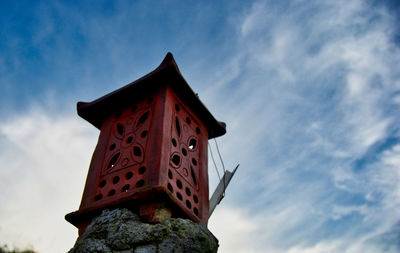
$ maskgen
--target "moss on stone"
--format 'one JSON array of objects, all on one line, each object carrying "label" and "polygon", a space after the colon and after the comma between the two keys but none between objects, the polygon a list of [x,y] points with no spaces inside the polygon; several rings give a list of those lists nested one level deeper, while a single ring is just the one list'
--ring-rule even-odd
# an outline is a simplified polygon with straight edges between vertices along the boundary
[{"label": "moss on stone", "polygon": [[78,239],[74,247],[68,253],[94,253],[133,252],[147,252],[162,253],[166,252],[183,253],[213,253],[217,252],[218,246],[218,241],[212,234],[203,224],[199,224],[187,219],[175,218],[168,219],[161,223],[151,224],[142,222],[139,217],[128,209],[123,208],[111,210],[104,210],[101,215],[95,218],[87,228],[85,233]]}]

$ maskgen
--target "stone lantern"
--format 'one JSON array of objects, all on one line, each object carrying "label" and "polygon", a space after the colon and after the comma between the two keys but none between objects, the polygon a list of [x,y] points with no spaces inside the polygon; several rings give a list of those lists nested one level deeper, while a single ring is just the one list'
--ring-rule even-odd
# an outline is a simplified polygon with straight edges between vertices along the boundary
[{"label": "stone lantern", "polygon": [[206,225],[209,217],[209,198],[207,160],[208,140],[225,134],[225,124],[216,120],[189,86],[181,74],[171,53],[168,53],[160,66],[150,73],[139,79],[92,102],[78,102],[77,107],[79,115],[100,130],[99,139],[92,158],[79,210],[66,215],[66,219],[78,228],[81,236],[93,217],[105,208],[126,207],[137,212],[145,221],[156,222],[164,211],[170,216],[187,218]]}]

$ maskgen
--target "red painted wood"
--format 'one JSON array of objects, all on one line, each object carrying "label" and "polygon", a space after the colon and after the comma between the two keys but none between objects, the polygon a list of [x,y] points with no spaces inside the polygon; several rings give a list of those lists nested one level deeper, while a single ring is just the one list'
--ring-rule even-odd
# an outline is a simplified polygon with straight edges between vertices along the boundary
[{"label": "red painted wood", "polygon": [[[66,219],[79,228],[79,235],[83,233],[89,221],[103,209],[115,207],[126,207],[138,211],[146,221],[155,221],[152,217],[160,203],[171,211],[173,217],[184,217],[207,224],[209,204],[207,161],[207,143],[210,136],[215,137],[225,133],[225,124],[215,120],[183,79],[171,55],[167,55],[161,66],[148,75],[91,103],[78,103],[79,114],[100,129],[100,136],[92,158],[80,207],[78,211],[66,215]],[[183,94],[180,89],[186,90]],[[180,81],[179,85],[173,84]]]}]

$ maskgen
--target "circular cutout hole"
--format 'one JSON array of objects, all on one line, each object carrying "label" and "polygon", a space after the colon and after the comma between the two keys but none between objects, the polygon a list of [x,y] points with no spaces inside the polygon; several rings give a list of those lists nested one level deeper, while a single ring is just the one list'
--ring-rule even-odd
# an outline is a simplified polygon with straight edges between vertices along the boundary
[{"label": "circular cutout hole", "polygon": [[177,145],[177,143],[175,139],[173,137],[172,140],[171,140],[174,147],[178,146]]},{"label": "circular cutout hole", "polygon": [[194,150],[196,147],[197,143],[196,139],[192,139],[194,138],[190,139],[189,144],[189,148],[190,150]]},{"label": "circular cutout hole", "polygon": [[172,174],[171,170],[168,170],[168,176],[171,180],[173,178],[173,174]]},{"label": "circular cutout hole", "polygon": [[180,156],[176,154],[174,156],[173,154],[172,161],[175,166],[178,166],[180,163]]},{"label": "circular cutout hole", "polygon": [[197,164],[197,163],[196,159],[192,158],[192,164],[196,166]]},{"label": "circular cutout hole", "polygon": [[141,137],[144,138],[147,136],[148,131],[146,130],[141,133]]},{"label": "circular cutout hole", "polygon": [[200,134],[200,128],[196,127],[196,133],[199,134]]},{"label": "circular cutout hole", "polygon": [[143,166],[139,168],[139,174],[141,175],[145,173],[146,169],[146,168],[147,167]]},{"label": "circular cutout hole", "polygon": [[127,184],[123,186],[121,190],[121,192],[127,192],[129,190],[130,186],[131,185]]},{"label": "circular cutout hole", "polygon": [[182,200],[183,199],[181,194],[178,192],[177,191],[176,195],[179,200]]},{"label": "circular cutout hole", "polygon": [[189,117],[186,117],[186,122],[189,124],[191,124],[191,121]]},{"label": "circular cutout hole", "polygon": [[95,201],[101,200],[103,197],[103,195],[101,194],[97,194],[95,197]]},{"label": "circular cutout hole", "polygon": [[115,176],[113,179],[113,184],[117,184],[120,180],[119,176]]},{"label": "circular cutout hole", "polygon": [[167,187],[169,191],[173,193],[173,188],[171,184],[169,182],[167,186]]},{"label": "circular cutout hole", "polygon": [[185,191],[187,195],[187,196],[191,196],[191,192],[189,188],[187,187],[186,186]]},{"label": "circular cutout hole", "polygon": [[151,104],[153,102],[153,98],[149,98],[147,101],[147,104]]},{"label": "circular cutout hole", "polygon": [[109,191],[108,196],[112,196],[115,195],[116,192],[115,189],[113,189]]},{"label": "circular cutout hole", "polygon": [[182,148],[182,153],[185,157],[187,154],[187,150],[184,148]]},{"label": "circular cutout hole", "polygon": [[112,144],[111,146],[110,144],[109,150],[111,151],[115,149],[116,148],[116,144]]},{"label": "circular cutout hole", "polygon": [[102,188],[106,185],[106,180],[102,180],[99,184],[99,187]]},{"label": "circular cutout hole", "polygon": [[198,199],[197,195],[193,195],[193,199],[195,203],[198,203]]},{"label": "circular cutout hole", "polygon": [[133,173],[131,172],[127,172],[125,176],[126,176],[126,180],[127,178],[128,180],[132,178],[133,177]]},{"label": "circular cutout hole", "polygon": [[180,108],[178,104],[175,104],[175,108],[177,112],[178,111],[179,113],[180,109]]},{"label": "circular cutout hole", "polygon": [[193,210],[196,216],[198,216],[199,213],[197,208],[195,207]]},{"label": "circular cutout hole", "polygon": [[134,105],[133,107],[132,105],[131,112],[135,112],[137,108],[137,105]]},{"label": "circular cutout hole", "polygon": [[129,144],[133,141],[133,136],[130,136],[128,137],[126,142]]},{"label": "circular cutout hole", "polygon": [[136,183],[136,187],[140,187],[144,186],[144,180],[141,180]]},{"label": "circular cutout hole", "polygon": [[186,204],[187,208],[191,209],[192,206],[190,201],[188,200],[186,200]]},{"label": "circular cutout hole", "polygon": [[177,187],[180,189],[182,189],[182,185],[183,186],[181,181],[178,179],[176,182]]},{"label": "circular cutout hole", "polygon": [[140,157],[142,155],[142,151],[141,150],[138,146],[134,146],[133,149],[133,151],[134,155]]}]

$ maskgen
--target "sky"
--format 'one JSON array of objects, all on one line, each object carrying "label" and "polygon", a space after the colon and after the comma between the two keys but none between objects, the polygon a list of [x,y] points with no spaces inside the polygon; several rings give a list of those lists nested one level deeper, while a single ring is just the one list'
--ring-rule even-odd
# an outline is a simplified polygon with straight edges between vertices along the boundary
[{"label": "sky", "polygon": [[[141,77],[156,68],[168,52],[172,52],[183,75],[192,88],[217,119],[227,123],[227,134],[217,139],[226,168],[230,170],[241,163],[227,190],[226,196],[210,218],[208,227],[219,240],[219,252],[256,253],[260,252],[283,253],[355,253],[400,252],[400,5],[398,1],[358,0],[312,1],[308,0],[278,1],[261,0],[241,1],[24,1],[0,1],[0,165],[0,244],[21,247],[32,247],[40,253],[67,252],[77,239],[77,229],[64,220],[64,215],[78,209],[92,153],[96,144],[99,131],[76,114],[77,101],[91,101]],[[210,194],[218,184],[218,177],[211,162],[209,168]],[[210,145],[215,152],[214,141]]]}]

